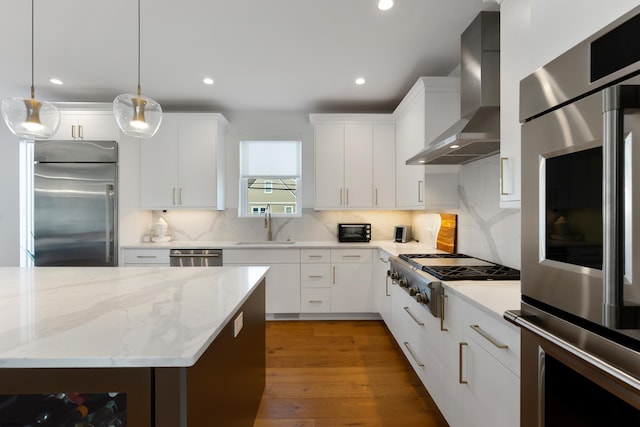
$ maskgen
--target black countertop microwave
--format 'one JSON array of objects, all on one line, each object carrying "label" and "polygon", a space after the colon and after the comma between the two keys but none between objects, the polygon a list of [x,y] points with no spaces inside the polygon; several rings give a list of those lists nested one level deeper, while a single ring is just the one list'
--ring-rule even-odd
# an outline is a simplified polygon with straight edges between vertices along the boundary
[{"label": "black countertop microwave", "polygon": [[338,238],[339,242],[369,242],[371,239],[371,223],[350,223],[348,224],[342,223],[338,225]]}]

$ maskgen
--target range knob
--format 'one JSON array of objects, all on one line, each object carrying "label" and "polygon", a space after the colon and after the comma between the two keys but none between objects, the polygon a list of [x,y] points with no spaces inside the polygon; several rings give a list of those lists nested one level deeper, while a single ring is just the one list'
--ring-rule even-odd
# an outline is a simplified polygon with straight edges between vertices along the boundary
[{"label": "range knob", "polygon": [[419,293],[419,289],[415,287],[411,287],[410,289],[409,287],[409,292],[410,296],[414,296]]},{"label": "range knob", "polygon": [[409,286],[408,283],[407,279],[403,277],[404,278],[400,278],[398,281],[399,286],[406,288]]},{"label": "range knob", "polygon": [[393,269],[391,269],[387,271],[387,276],[391,278],[393,280],[397,280],[399,277],[399,275],[397,271]]},{"label": "range knob", "polygon": [[429,303],[429,299],[426,293],[418,292],[415,296],[417,302],[425,304]]}]

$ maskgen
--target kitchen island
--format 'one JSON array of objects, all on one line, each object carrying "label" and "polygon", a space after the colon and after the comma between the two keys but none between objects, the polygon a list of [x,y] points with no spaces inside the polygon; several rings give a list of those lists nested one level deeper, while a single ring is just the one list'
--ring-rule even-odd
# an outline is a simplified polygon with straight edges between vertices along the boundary
[{"label": "kitchen island", "polygon": [[204,425],[251,426],[263,391],[265,378],[264,337],[264,277],[268,269],[264,267],[179,268],[8,268],[0,269],[0,396],[47,395],[64,393],[117,394],[126,396],[126,426],[171,426]]}]

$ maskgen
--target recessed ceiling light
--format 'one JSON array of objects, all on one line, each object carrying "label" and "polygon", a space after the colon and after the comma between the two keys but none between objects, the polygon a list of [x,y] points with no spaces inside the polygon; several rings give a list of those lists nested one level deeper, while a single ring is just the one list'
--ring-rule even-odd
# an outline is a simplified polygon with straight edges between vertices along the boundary
[{"label": "recessed ceiling light", "polygon": [[207,85],[212,85],[214,84],[214,80],[212,78],[208,78],[208,77],[203,79],[203,83]]},{"label": "recessed ceiling light", "polygon": [[419,163],[423,164],[427,162],[424,160],[419,160]]},{"label": "recessed ceiling light", "polygon": [[52,78],[48,81],[50,81],[50,83],[57,85],[62,85],[63,83],[64,82],[59,79],[55,78]]},{"label": "recessed ceiling light", "polygon": [[383,11],[386,11],[392,8],[394,4],[394,1],[392,0],[379,0],[378,4],[378,8]]},{"label": "recessed ceiling light", "polygon": [[366,83],[364,82],[366,82],[364,78],[360,77],[355,80],[355,84],[358,85],[362,85]]},{"label": "recessed ceiling light", "polygon": [[451,145],[450,148],[452,149],[456,149],[460,147],[459,145],[455,144],[453,145]]}]

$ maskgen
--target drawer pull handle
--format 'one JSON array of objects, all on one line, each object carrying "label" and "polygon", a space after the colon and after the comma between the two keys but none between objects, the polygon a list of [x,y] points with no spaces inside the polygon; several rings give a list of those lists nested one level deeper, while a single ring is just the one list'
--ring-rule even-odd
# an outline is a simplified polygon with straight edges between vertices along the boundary
[{"label": "drawer pull handle", "polygon": [[153,259],[158,257],[155,255],[138,255],[135,257],[143,259]]},{"label": "drawer pull handle", "polygon": [[404,307],[404,309],[407,313],[418,325],[422,326],[425,324],[422,322],[418,319],[415,316],[410,310],[409,307]]},{"label": "drawer pull handle", "polygon": [[341,257],[346,258],[359,258],[362,256],[360,255],[344,255]]},{"label": "drawer pull handle", "polygon": [[497,341],[492,337],[490,336],[479,327],[479,325],[470,325],[471,329],[472,329],[492,344],[496,347],[500,349],[508,349],[508,345],[507,344],[503,344]]},{"label": "drawer pull handle", "polygon": [[316,278],[316,279],[324,277],[321,275],[310,275],[307,277],[312,278]]},{"label": "drawer pull handle", "polygon": [[309,303],[318,304],[318,303],[322,303],[324,301],[320,300],[309,300]]},{"label": "drawer pull handle", "polygon": [[449,297],[445,294],[441,294],[440,297],[440,301],[441,307],[440,305],[441,310],[440,329],[441,331],[446,332],[448,331],[448,328],[444,327],[445,315],[445,299]]},{"label": "drawer pull handle", "polygon": [[468,381],[464,380],[463,377],[463,347],[468,345],[468,343],[464,342],[460,342],[459,345],[459,383],[462,384],[468,384]]},{"label": "drawer pull handle", "polygon": [[322,258],[322,255],[310,255],[307,257],[312,258]]},{"label": "drawer pull handle", "polygon": [[407,350],[418,366],[423,367],[424,365],[424,363],[422,362],[416,357],[409,344],[409,342],[404,342],[404,344]]}]

